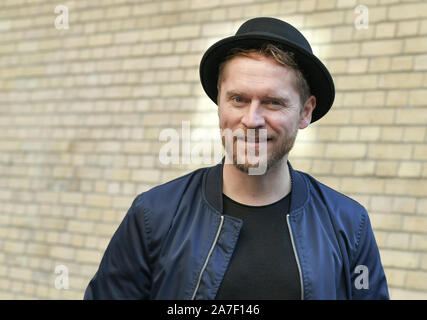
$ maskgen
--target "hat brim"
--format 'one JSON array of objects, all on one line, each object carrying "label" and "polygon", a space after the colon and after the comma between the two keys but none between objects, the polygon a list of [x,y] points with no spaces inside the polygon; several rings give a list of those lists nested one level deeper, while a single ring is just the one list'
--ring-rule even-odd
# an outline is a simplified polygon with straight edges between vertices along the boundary
[{"label": "hat brim", "polygon": [[278,45],[285,50],[293,52],[295,60],[307,81],[310,87],[311,94],[316,97],[316,107],[313,112],[311,123],[315,122],[326,114],[332,106],[335,95],[335,90],[333,80],[328,70],[316,56],[299,47],[293,43],[267,33],[258,32],[255,34],[247,34],[229,37],[221,40],[212,45],[205,53],[201,60],[199,72],[202,86],[209,97],[217,105],[217,97],[218,93],[217,89],[218,69],[221,62],[222,62],[231,48],[255,48],[266,42]]}]

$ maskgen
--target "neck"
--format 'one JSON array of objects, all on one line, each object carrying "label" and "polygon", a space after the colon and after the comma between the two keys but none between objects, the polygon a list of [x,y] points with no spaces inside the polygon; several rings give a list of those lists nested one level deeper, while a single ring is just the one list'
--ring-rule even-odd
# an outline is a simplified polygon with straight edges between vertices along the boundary
[{"label": "neck", "polygon": [[289,170],[287,162],[287,157],[285,157],[274,166],[268,169],[266,173],[262,175],[250,175],[238,169],[232,164],[224,164],[223,171],[223,193],[230,198],[240,203],[248,205],[257,206],[267,205],[275,202],[281,199],[291,191],[291,182]]}]

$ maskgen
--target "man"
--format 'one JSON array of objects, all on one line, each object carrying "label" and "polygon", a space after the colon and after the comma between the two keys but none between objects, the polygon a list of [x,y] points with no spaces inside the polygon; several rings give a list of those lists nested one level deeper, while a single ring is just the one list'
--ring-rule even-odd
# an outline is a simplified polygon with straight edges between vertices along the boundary
[{"label": "man", "polygon": [[333,81],[325,66],[313,55],[309,44],[299,31],[285,22],[272,18],[255,18],[244,23],[234,36],[221,40],[209,48],[203,57],[200,66],[201,82],[207,94],[218,106],[219,121],[226,155],[221,163],[213,167],[200,169],[139,195],[111,240],[96,274],[89,284],[85,294],[85,299],[388,299],[388,289],[378,250],[366,210],[360,204],[320,183],[307,174],[294,170],[288,161],[288,155],[294,143],[298,129],[303,129],[326,114],[332,105],[334,97]]}]

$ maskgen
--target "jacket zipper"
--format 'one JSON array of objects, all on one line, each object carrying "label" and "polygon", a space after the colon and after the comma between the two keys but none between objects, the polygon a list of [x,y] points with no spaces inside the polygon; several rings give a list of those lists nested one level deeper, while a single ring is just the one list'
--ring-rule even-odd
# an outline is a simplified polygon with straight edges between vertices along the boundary
[{"label": "jacket zipper", "polygon": [[286,217],[288,228],[290,235],[292,246],[296,260],[299,274],[300,279],[301,293],[301,300],[304,300],[304,290],[302,274],[301,268],[295,245],[293,235],[292,230],[289,219],[289,215],[288,213]]},{"label": "jacket zipper", "polygon": [[223,225],[224,217],[225,216],[221,215],[220,223],[214,240],[206,258],[206,259],[199,275],[195,290],[191,298],[191,300],[194,300],[197,292],[199,288],[202,277],[203,274],[206,268],[211,255],[216,244],[218,240],[219,236],[221,230]]}]

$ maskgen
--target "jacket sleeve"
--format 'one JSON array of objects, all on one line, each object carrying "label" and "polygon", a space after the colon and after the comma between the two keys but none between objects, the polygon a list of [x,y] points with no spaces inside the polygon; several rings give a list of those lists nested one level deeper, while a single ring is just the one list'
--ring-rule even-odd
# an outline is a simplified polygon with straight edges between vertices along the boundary
[{"label": "jacket sleeve", "polygon": [[113,236],[106,250],[102,259],[98,270],[90,282],[84,294],[84,299],[101,299],[105,300],[118,299],[150,299],[151,274],[148,259],[148,244],[149,230],[148,226],[141,203],[137,197]]},{"label": "jacket sleeve", "polygon": [[351,280],[352,284],[352,299],[367,299],[372,300],[389,299],[388,289],[385,274],[382,265],[378,248],[367,212],[364,210],[361,221],[360,227],[358,231],[359,244],[353,259]]}]

